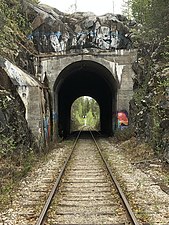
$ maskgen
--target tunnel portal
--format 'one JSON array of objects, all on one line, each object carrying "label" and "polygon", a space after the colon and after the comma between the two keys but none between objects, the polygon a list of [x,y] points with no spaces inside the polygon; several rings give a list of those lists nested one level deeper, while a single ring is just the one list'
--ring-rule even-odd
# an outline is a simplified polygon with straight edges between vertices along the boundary
[{"label": "tunnel portal", "polygon": [[101,132],[110,135],[113,133],[113,120],[113,114],[115,118],[116,113],[117,91],[117,83],[112,73],[105,67],[97,62],[85,60],[82,60],[77,62],[72,63],[62,70],[55,82],[54,89],[54,105],[55,109],[54,109],[58,116],[57,117],[58,121],[57,122],[58,134],[61,136],[66,137],[70,132],[71,107],[74,101],[78,98],[82,96],[90,96],[98,102],[100,109],[100,124]]}]

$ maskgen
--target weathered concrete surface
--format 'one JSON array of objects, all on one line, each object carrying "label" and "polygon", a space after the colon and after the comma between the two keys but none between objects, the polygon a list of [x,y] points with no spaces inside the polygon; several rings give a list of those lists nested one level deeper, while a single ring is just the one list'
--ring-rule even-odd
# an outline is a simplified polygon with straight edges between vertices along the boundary
[{"label": "weathered concrete surface", "polygon": [[[36,76],[38,78],[33,77],[26,73],[6,59],[1,59],[1,69],[9,78],[11,80],[24,104],[25,110],[25,117],[30,127],[38,142],[42,144],[46,143],[50,140],[51,131],[54,130],[54,135],[58,133],[59,127],[64,126],[58,124],[58,118],[65,110],[69,111],[71,105],[76,98],[82,94],[91,96],[90,95],[98,100],[101,107],[101,113],[102,129],[109,134],[115,125],[111,124],[116,121],[113,118],[116,112],[122,110],[128,111],[129,107],[129,101],[131,100],[133,92],[133,83],[132,78],[134,74],[131,66],[136,57],[136,51],[122,51],[110,52],[102,52],[99,54],[81,54],[40,56],[37,61],[37,69],[35,66]],[[80,83],[75,88],[81,87],[82,91],[79,88],[79,93],[74,93],[68,102],[64,102],[67,95],[71,97],[72,91],[66,95],[60,92],[61,88],[64,83],[74,73],[79,73],[78,77]],[[69,124],[70,122],[69,113],[67,112],[60,120],[64,123]],[[84,74],[89,75],[89,81],[86,80],[85,89],[79,85],[83,84]],[[69,125],[64,125],[65,127],[66,133],[69,133]],[[64,110],[59,108],[64,104],[68,104]],[[94,81],[90,80],[93,75]],[[82,73],[82,83],[80,80]],[[68,92],[66,88],[64,92]]]},{"label": "weathered concrete surface", "polygon": [[[70,115],[65,113],[65,111],[70,111],[71,105],[75,99],[81,96],[86,95],[90,96],[98,100],[104,109],[100,111],[105,111],[102,116],[102,120],[109,117],[105,110],[111,109],[111,117],[107,123],[107,125],[103,124],[104,128],[109,127],[107,132],[110,133],[112,121],[116,121],[113,118],[116,112],[123,110],[129,111],[129,103],[133,94],[133,82],[134,72],[132,69],[132,64],[136,59],[136,51],[121,50],[117,51],[111,52],[106,51],[81,53],[68,54],[62,55],[58,54],[46,55],[40,55],[37,59],[37,68],[34,70],[38,72],[36,75],[43,83],[46,78],[51,95],[53,112],[53,118],[55,118],[54,125],[56,128],[56,134],[59,129],[63,129],[63,125],[69,134],[69,125],[58,124],[59,116],[65,114],[60,121],[68,124]],[[64,83],[68,82],[69,79],[69,84],[63,93],[62,89]],[[67,105],[65,108],[60,111],[63,105]],[[71,99],[66,104],[65,99]],[[88,81],[83,79],[88,76]],[[109,90],[109,94],[104,94]],[[103,83],[105,87],[101,87]],[[109,102],[106,106],[106,101]],[[74,76],[76,73],[76,80]],[[80,84],[84,82],[84,85]],[[75,94],[75,89],[77,90]],[[75,84],[76,82],[80,83]],[[98,80],[102,79],[102,81]]]},{"label": "weathered concrete surface", "polygon": [[117,110],[126,109],[128,112],[129,106],[129,101],[131,100],[133,92],[133,82],[134,72],[132,68],[132,64],[136,59],[136,50],[129,51],[121,50],[111,53],[107,52],[96,54],[87,53],[85,54],[81,54],[61,55],[44,57],[42,56],[40,61],[41,73],[42,78],[46,74],[51,92],[53,92],[55,87],[54,86],[57,79],[62,71],[67,67],[72,64],[76,62],[80,62],[85,63],[86,60],[100,64],[108,70],[116,81],[118,90],[117,105]]},{"label": "weathered concrete surface", "polygon": [[[132,63],[136,58],[136,51],[129,51],[119,50],[121,51],[110,52],[90,53],[82,54],[52,55],[41,55],[37,57],[35,70],[37,78],[31,76],[20,69],[5,59],[1,59],[1,68],[9,77],[15,87],[23,102],[25,107],[25,117],[28,122],[28,124],[39,143],[47,143],[51,137],[50,136],[51,131],[54,130],[54,135],[57,134],[59,129],[66,129],[65,133],[68,134],[70,125],[69,126],[70,120],[69,112],[65,113],[64,111],[70,111],[70,108],[74,100],[81,95],[88,95],[98,100],[101,108],[101,122],[103,131],[104,131],[110,134],[114,126],[116,111],[124,110],[129,111],[129,103],[132,97],[133,91],[133,83],[132,79],[134,75],[132,68]],[[74,94],[66,88],[64,92],[62,88],[67,79],[73,79],[72,74],[78,74],[79,85],[71,83],[70,85],[77,85],[73,88],[78,90]],[[59,119],[64,125],[58,123],[59,116],[64,117]],[[65,98],[70,98],[70,101],[65,102]],[[89,76],[89,80],[85,80],[85,76]],[[84,82],[84,87],[80,84]],[[65,104],[65,108],[61,107]]]},{"label": "weathered concrete surface", "polygon": [[[77,12],[72,14],[65,14],[54,8],[38,4],[36,5],[26,2],[25,1],[23,9],[31,23],[33,28],[32,32],[28,37],[28,46],[35,50],[33,54],[19,54],[16,58],[16,63],[29,73],[25,73],[7,60],[2,61],[2,67],[13,83],[23,102],[25,107],[25,117],[31,129],[39,142],[43,141],[47,142],[50,138],[50,131],[56,131],[64,129],[67,135],[70,129],[70,110],[71,106],[76,99],[81,96],[87,95],[92,97],[99,102],[101,118],[101,125],[102,131],[111,134],[116,118],[117,111],[124,110],[129,111],[129,102],[132,96],[133,83],[132,82],[133,72],[131,66],[132,62],[136,60],[136,52],[122,49],[131,49],[132,41],[130,37],[130,31],[131,23],[124,16],[116,15],[109,13],[101,16],[97,16],[92,13]],[[29,72],[34,75],[30,76]]]},{"label": "weathered concrete surface", "polygon": [[45,132],[44,120],[49,116],[49,113],[47,113],[47,99],[44,95],[45,90],[47,93],[47,90],[44,85],[39,82],[36,78],[31,76],[23,71],[19,68],[6,59],[2,58],[0,58],[0,62],[1,88],[7,89],[11,91],[16,92],[18,93],[23,104],[24,110],[24,116],[28,123],[28,125],[34,135],[35,136],[38,143],[40,142],[44,143],[45,137],[46,136],[47,137],[48,136]]}]

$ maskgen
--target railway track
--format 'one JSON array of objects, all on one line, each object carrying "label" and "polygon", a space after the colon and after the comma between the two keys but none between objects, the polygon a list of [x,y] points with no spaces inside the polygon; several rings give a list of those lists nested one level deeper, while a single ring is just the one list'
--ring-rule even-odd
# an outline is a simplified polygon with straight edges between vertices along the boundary
[{"label": "railway track", "polygon": [[102,154],[100,149],[91,131],[84,133],[80,132],[77,137],[71,152],[66,161],[54,186],[36,223],[36,225],[78,224],[107,224],[126,225],[128,224],[139,225],[120,187]]}]

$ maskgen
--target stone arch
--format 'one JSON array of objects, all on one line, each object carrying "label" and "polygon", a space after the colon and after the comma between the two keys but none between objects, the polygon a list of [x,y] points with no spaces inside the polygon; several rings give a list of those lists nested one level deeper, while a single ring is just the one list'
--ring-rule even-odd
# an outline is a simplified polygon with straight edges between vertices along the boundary
[{"label": "stone arch", "polygon": [[117,69],[118,63],[113,60],[114,61],[110,61],[98,56],[94,55],[84,55],[78,54],[80,55],[72,55],[62,56],[52,57],[47,59],[45,58],[41,59],[41,64],[43,68],[43,72],[41,73],[47,73],[47,74],[49,81],[49,87],[52,91],[54,88],[55,82],[56,80],[62,72],[63,71],[67,68],[73,64],[78,62],[80,63],[81,61],[81,65],[86,61],[91,61],[89,62],[97,63],[103,66],[109,71],[110,71],[111,75],[117,82],[119,86],[119,82],[117,74]]},{"label": "stone arch", "polygon": [[117,95],[118,83],[111,71],[107,69],[103,64],[89,60],[81,60],[72,63],[65,67],[56,78],[53,89],[54,105],[54,109],[56,129],[60,136],[63,135],[65,138],[70,132],[70,112],[71,106],[75,99],[79,97],[87,95],[93,98],[98,102],[100,109],[100,119],[101,131],[106,134],[111,135],[113,131],[113,120],[115,124],[115,119],[117,100]]}]

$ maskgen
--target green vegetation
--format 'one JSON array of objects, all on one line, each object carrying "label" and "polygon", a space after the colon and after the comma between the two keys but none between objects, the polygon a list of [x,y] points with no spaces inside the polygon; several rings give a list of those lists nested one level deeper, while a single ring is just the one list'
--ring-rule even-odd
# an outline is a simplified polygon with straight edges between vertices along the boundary
[{"label": "green vegetation", "polygon": [[141,39],[142,42],[150,40],[152,44],[155,42],[159,41],[169,35],[169,28],[168,30],[169,22],[169,7],[168,0],[160,0],[162,1],[156,0],[124,0],[125,4],[124,9],[124,13],[130,18],[134,18],[137,22],[141,24],[141,27],[139,28],[139,32]]},{"label": "green vegetation", "polygon": [[[18,53],[20,45],[24,45],[27,41],[27,36],[31,29],[29,21],[26,15],[25,8],[25,2],[22,0],[0,0],[0,30],[1,28],[0,37],[0,54],[11,59],[14,59],[15,55]],[[33,0],[29,2],[37,3],[37,0]]]},{"label": "green vegetation", "polygon": [[168,65],[169,67],[169,28],[168,30],[169,22],[169,4],[167,0],[127,0],[125,5],[124,12],[130,18],[134,18],[139,25],[135,28],[134,35],[138,43],[136,46],[138,47],[138,59],[135,73],[136,73],[134,81],[134,94],[132,102],[131,117],[132,125],[135,127],[137,140],[145,141],[158,153],[162,153],[167,152],[168,146],[168,128],[167,124],[169,120],[168,113],[168,102],[169,72]]},{"label": "green vegetation", "polygon": [[4,210],[6,204],[8,204],[11,200],[11,196],[13,189],[17,184],[20,180],[22,178],[27,175],[27,174],[37,160],[37,154],[34,153],[32,149],[27,149],[27,151],[23,153],[23,149],[20,148],[22,147],[18,147],[13,139],[13,137],[9,137],[2,134],[0,134],[0,141],[1,139],[0,146],[0,210]]},{"label": "green vegetation", "polygon": [[127,128],[122,130],[118,129],[115,131],[114,137],[114,141],[117,142],[122,142],[126,141],[130,139],[134,136],[134,130],[132,126],[128,126]]},{"label": "green vegetation", "polygon": [[0,90],[0,109],[2,122],[0,124],[0,210],[4,209],[4,205],[10,201],[11,191],[12,193],[13,188],[21,178],[25,176],[30,170],[34,164],[38,157],[36,145],[30,131],[27,127],[27,123],[24,117],[24,107],[21,111],[21,106],[18,98],[5,90]]},{"label": "green vegetation", "polygon": [[0,148],[0,156],[3,157],[7,157],[12,155],[16,149],[16,145],[15,142],[12,137],[9,137],[1,133],[1,129],[0,132],[0,141],[1,139]]},{"label": "green vegetation", "polygon": [[72,119],[72,130],[74,130],[78,129],[83,126],[88,126],[98,130],[99,126],[99,107],[97,103],[94,99],[86,97],[80,97],[73,103],[71,111],[72,116],[71,121]]}]

